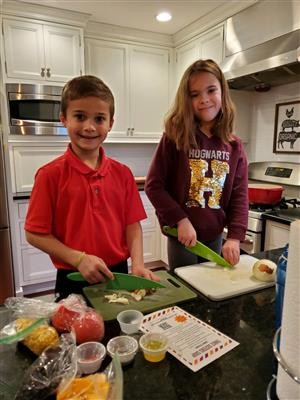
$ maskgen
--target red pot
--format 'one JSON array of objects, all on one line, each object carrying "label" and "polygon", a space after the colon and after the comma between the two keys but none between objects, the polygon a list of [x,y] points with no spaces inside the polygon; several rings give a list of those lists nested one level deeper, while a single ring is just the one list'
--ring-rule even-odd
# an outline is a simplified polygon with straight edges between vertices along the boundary
[{"label": "red pot", "polygon": [[264,184],[248,184],[248,188],[249,202],[251,204],[265,204],[274,205],[280,202],[284,188],[280,186]]}]

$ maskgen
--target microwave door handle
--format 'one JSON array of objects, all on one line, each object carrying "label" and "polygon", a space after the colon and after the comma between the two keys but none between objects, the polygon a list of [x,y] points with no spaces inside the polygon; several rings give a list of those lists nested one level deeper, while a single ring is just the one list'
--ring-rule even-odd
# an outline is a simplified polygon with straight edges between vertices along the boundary
[{"label": "microwave door handle", "polygon": [[18,101],[27,100],[36,100],[55,101],[59,102],[61,101],[61,97],[60,95],[56,95],[46,94],[47,95],[39,94],[27,94],[13,93],[9,93],[9,100],[20,100]]}]

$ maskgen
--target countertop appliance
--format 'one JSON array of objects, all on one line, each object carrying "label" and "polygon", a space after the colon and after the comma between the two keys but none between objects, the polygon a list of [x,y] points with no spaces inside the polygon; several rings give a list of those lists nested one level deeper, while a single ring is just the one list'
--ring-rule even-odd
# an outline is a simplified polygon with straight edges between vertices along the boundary
[{"label": "countertop appliance", "polygon": [[6,91],[8,106],[8,114],[10,130],[10,134],[19,135],[67,135],[67,130],[59,120],[62,87],[37,84],[19,84],[6,84]]},{"label": "countertop appliance", "polygon": [[0,130],[0,258],[1,256],[0,265],[0,304],[2,304],[7,297],[14,296],[14,287],[13,272],[12,259],[11,244],[9,223],[7,201],[4,165],[3,146],[2,134]]},{"label": "countertop appliance", "polygon": [[250,254],[262,251],[262,247],[264,236],[264,217],[270,213],[276,213],[282,215],[288,222],[295,220],[299,214],[300,200],[300,164],[296,163],[280,162],[254,162],[249,164],[249,183],[263,182],[268,184],[281,185],[284,189],[284,195],[278,204],[249,204],[248,225],[245,241],[241,243],[241,249],[246,253]]}]

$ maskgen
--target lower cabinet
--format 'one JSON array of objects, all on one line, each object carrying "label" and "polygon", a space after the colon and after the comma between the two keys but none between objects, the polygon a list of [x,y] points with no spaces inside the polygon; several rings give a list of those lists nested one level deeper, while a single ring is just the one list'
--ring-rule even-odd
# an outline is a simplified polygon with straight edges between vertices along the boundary
[{"label": "lower cabinet", "polygon": [[28,206],[28,200],[16,200],[14,203],[14,215],[15,227],[14,231],[15,237],[15,248],[14,267],[16,290],[17,294],[28,294],[53,289],[55,285],[56,274],[56,270],[51,261],[50,257],[45,253],[33,247],[26,241],[24,229],[24,224]]},{"label": "lower cabinet", "polygon": [[284,247],[289,241],[289,239],[290,225],[279,223],[275,221],[271,220],[267,220],[266,222],[265,239],[264,251]]},{"label": "lower cabinet", "polygon": [[[45,291],[53,289],[55,285],[56,274],[56,270],[51,261],[50,257],[45,253],[30,245],[26,240],[25,235],[24,226],[29,200],[14,200],[14,215],[15,227],[14,231],[15,241],[15,248],[14,267],[16,286],[16,291],[19,295]],[[161,236],[159,226],[154,209],[149,200],[144,192],[140,192],[143,203],[148,217],[142,222],[144,251],[144,262],[150,262],[160,260],[161,256]]]},{"label": "lower cabinet", "polygon": [[160,250],[161,242],[161,238],[160,229],[156,215],[155,210],[147,196],[145,192],[141,191],[140,194],[147,216],[147,219],[143,220],[141,223],[143,231],[143,247],[144,261],[145,263],[155,261],[161,260],[161,248]]}]

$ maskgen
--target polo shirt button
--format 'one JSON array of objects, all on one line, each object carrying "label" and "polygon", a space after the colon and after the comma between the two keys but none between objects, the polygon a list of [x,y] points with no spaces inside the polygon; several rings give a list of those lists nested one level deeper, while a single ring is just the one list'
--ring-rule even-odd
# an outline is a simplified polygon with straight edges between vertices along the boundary
[{"label": "polo shirt button", "polygon": [[95,189],[95,193],[97,196],[99,192],[99,188],[97,186]]}]

